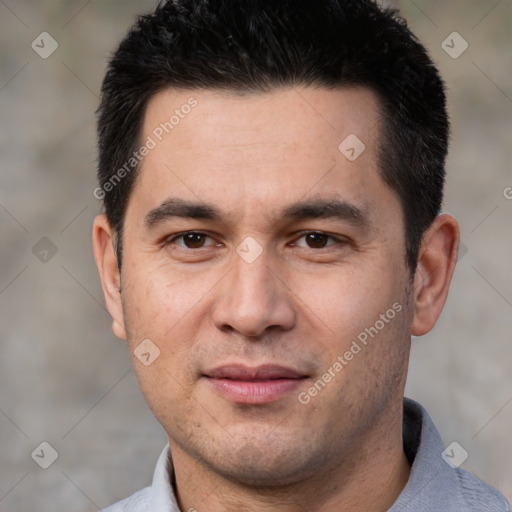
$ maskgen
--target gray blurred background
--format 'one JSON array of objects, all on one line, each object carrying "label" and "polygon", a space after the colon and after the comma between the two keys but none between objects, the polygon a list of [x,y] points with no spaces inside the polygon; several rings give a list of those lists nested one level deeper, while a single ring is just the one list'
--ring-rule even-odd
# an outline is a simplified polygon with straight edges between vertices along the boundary
[{"label": "gray blurred background", "polygon": [[[153,9],[155,0],[0,0],[0,245],[0,511],[95,511],[150,483],[156,460],[167,439],[139,393],[125,345],[112,335],[93,259],[90,237],[92,219],[101,209],[92,192],[95,187],[95,111],[107,58],[137,15]],[[449,89],[450,110],[454,128],[449,162],[445,209],[460,219],[463,245],[450,296],[441,320],[430,334],[414,341],[407,394],[426,406],[439,427],[446,445],[456,440],[470,455],[462,466],[500,489],[512,501],[512,258],[512,183],[511,160],[512,76],[512,4],[510,0],[402,0],[391,3],[399,7],[440,68]],[[40,468],[59,455],[49,469]]]}]

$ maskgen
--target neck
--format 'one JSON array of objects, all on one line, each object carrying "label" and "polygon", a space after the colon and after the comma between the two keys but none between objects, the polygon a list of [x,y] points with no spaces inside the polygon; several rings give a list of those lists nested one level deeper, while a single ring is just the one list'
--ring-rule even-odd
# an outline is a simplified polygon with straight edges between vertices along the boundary
[{"label": "neck", "polygon": [[339,460],[308,478],[280,487],[253,487],[227,480],[186,453],[170,440],[175,476],[178,502],[182,511],[213,512],[237,512],[241,510],[253,512],[296,512],[302,510],[321,512],[348,512],[387,511],[396,500],[408,481],[411,468],[403,450],[402,427],[402,402],[386,415],[389,419],[365,434],[364,438],[353,444],[350,451]]}]

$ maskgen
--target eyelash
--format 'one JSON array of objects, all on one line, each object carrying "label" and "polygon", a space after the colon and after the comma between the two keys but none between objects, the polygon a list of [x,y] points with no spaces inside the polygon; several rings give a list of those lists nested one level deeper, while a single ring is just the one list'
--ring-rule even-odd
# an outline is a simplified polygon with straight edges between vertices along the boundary
[{"label": "eyelash", "polygon": [[[306,231],[298,233],[298,238],[295,239],[296,241],[308,235],[313,235],[311,234],[326,236],[335,242],[324,247],[318,248],[299,246],[295,243],[291,244],[296,247],[300,247],[316,251],[329,248],[336,245],[345,245],[349,243],[349,240],[344,237],[340,238],[321,231]],[[213,239],[214,238],[206,233],[199,231],[186,231],[178,234],[164,240],[163,245],[166,246],[173,245],[177,240],[181,239],[183,240],[185,236],[193,234],[195,235],[199,235]],[[214,245],[220,245],[218,244],[212,244],[209,246],[204,246],[197,248],[190,248],[185,246],[179,245],[180,248],[191,251],[196,251],[200,249],[205,249]]]}]

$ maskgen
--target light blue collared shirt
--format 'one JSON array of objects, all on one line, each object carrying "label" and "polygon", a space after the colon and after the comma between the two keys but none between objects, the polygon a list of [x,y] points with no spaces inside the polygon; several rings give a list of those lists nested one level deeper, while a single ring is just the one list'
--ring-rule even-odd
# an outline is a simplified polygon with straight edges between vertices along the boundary
[{"label": "light blue collared shirt", "polygon": [[[404,398],[404,450],[412,465],[409,480],[399,497],[388,512],[511,512],[510,505],[501,493],[463,469],[453,467],[445,460],[458,455],[448,448],[448,458],[441,455],[445,449],[440,436],[430,417],[424,408],[415,401]],[[153,477],[152,485],[135,493],[130,497],[107,508],[102,512],[181,512],[177,504],[171,483],[172,467],[168,445],[159,457]]]}]

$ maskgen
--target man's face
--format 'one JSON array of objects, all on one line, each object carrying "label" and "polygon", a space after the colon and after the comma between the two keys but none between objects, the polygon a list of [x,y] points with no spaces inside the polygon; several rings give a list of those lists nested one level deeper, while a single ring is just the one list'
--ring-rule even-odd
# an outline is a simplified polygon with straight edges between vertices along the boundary
[{"label": "man's face", "polygon": [[[195,457],[217,472],[240,481],[274,484],[310,475],[351,453],[351,449],[381,426],[402,395],[410,340],[409,271],[406,267],[402,212],[397,196],[382,180],[377,170],[378,108],[374,94],[364,89],[288,88],[273,92],[243,96],[207,91],[165,91],[152,98],[148,105],[140,141],[145,144],[150,136],[156,144],[144,159],[127,208],[123,236],[122,302],[124,327],[141,389],[152,411],[165,428],[173,451]],[[151,364],[145,366],[133,353],[143,340],[150,340],[161,352]],[[189,112],[167,134],[158,129],[177,110]],[[179,109],[192,98],[198,102],[193,109]]]}]

